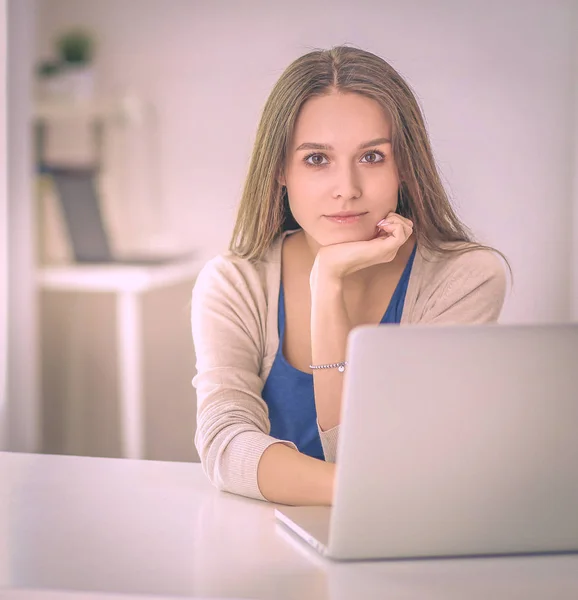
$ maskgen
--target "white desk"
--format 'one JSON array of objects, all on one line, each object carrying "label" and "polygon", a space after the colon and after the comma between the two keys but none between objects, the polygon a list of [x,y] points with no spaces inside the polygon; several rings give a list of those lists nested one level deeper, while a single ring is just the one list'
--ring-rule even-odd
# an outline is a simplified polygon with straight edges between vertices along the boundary
[{"label": "white desk", "polygon": [[58,590],[170,596],[227,597],[286,600],[362,599],[366,598],[464,600],[576,600],[578,596],[578,555],[389,561],[360,563],[333,563],[318,556],[312,549],[291,537],[274,519],[273,505],[218,492],[210,486],[198,464],[153,462],[98,458],[0,453],[0,598],[3,588]]},{"label": "white desk", "polygon": [[187,281],[191,281],[191,292],[194,280],[202,264],[196,259],[184,259],[179,261],[153,266],[138,266],[118,264],[102,265],[70,265],[46,267],[38,271],[37,284],[41,289],[55,291],[102,293],[116,293],[116,329],[119,395],[121,410],[122,455],[128,458],[143,458],[142,330],[141,295],[146,292]]}]

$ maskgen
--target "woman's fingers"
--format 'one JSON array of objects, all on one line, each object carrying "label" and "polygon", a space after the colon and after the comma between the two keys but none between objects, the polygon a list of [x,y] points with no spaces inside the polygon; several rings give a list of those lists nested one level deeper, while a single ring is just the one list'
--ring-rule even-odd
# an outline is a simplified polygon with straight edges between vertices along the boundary
[{"label": "woman's fingers", "polygon": [[412,228],[404,223],[398,221],[394,223],[384,223],[378,226],[379,233],[376,239],[379,240],[379,245],[375,246],[376,258],[380,258],[379,262],[384,262],[384,257],[386,262],[392,260],[398,251],[412,234]]},{"label": "woman's fingers", "polygon": [[391,249],[399,249],[407,240],[411,233],[407,231],[400,223],[393,226],[385,226],[385,229],[382,229],[380,234],[377,239],[381,240],[382,244],[385,243]]},{"label": "woman's fingers", "polygon": [[378,230],[403,241],[405,241],[413,233],[413,224],[408,220],[394,219],[390,217],[383,220],[378,223]]},{"label": "woman's fingers", "polygon": [[383,219],[378,223],[378,227],[379,226],[385,223],[397,223],[395,222],[401,223],[409,227],[413,227],[413,222],[409,219],[403,217],[397,213],[391,212]]}]

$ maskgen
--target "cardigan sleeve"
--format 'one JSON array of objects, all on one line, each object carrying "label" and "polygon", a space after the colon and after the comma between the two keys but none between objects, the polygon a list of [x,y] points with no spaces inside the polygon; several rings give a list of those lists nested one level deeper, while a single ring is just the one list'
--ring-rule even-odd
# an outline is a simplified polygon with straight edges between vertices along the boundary
[{"label": "cardigan sleeve", "polygon": [[240,265],[224,257],[218,257],[205,265],[198,277],[193,290],[191,309],[191,325],[196,357],[196,374],[192,381],[197,393],[197,426],[195,441],[204,472],[218,489],[254,498],[264,500],[258,486],[257,473],[259,461],[264,451],[273,443],[283,443],[296,449],[294,443],[271,438],[267,406],[261,395],[263,384],[260,374],[265,342],[263,322],[266,317],[266,299],[259,273],[250,264]]},{"label": "cardigan sleeve", "polygon": [[336,426],[328,430],[322,431],[317,421],[318,430],[320,437],[325,460],[325,461],[334,463],[336,460],[336,455],[339,429],[339,425]]}]

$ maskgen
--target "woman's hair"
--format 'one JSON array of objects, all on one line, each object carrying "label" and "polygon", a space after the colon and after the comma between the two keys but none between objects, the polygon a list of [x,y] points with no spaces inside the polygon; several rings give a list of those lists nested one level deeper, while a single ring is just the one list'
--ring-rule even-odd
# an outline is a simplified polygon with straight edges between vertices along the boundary
[{"label": "woman's hair", "polygon": [[[379,103],[391,120],[393,155],[400,178],[397,212],[413,221],[417,243],[437,253],[463,252],[479,248],[494,250],[507,261],[501,252],[475,242],[471,233],[454,212],[438,173],[422,114],[413,92],[398,72],[383,59],[371,53],[354,47],[340,46],[327,50],[316,50],[298,58],[286,69],[275,85],[264,107],[229,249],[238,256],[251,260],[261,259],[281,231],[299,228],[290,211],[286,189],[279,182],[300,110],[308,99],[337,92],[361,94]],[[465,242],[451,248],[444,248],[444,242]]]}]

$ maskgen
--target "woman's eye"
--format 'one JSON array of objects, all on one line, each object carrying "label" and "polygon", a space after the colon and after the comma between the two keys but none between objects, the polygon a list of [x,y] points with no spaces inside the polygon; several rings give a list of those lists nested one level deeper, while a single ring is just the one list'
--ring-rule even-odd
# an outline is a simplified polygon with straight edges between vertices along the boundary
[{"label": "woman's eye", "polygon": [[325,158],[323,155],[319,154],[312,154],[308,156],[305,159],[306,164],[313,166],[320,166],[326,163],[322,162]]},{"label": "woman's eye", "polygon": [[372,151],[365,154],[363,158],[372,157],[371,160],[368,160],[364,162],[371,163],[375,163],[380,162],[384,159],[384,155],[379,152]]}]

